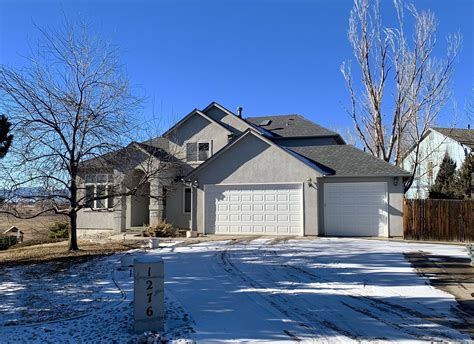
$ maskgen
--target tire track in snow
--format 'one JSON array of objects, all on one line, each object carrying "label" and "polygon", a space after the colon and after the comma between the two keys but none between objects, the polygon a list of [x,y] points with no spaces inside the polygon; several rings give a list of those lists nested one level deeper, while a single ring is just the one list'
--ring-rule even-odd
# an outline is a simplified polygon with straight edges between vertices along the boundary
[{"label": "tire track in snow", "polygon": [[[343,328],[335,323],[333,320],[327,317],[323,317],[322,314],[318,314],[318,317],[316,317],[310,313],[307,312],[307,305],[315,306],[313,307],[317,308],[321,308],[321,304],[315,303],[305,299],[305,305],[304,309],[298,308],[293,308],[292,310],[299,313],[303,317],[310,320],[315,323],[319,323],[322,327],[330,331],[336,332],[337,334],[346,337],[341,341],[345,342],[349,339],[354,341],[369,340],[387,340],[383,337],[375,337],[371,336],[369,337],[359,332],[357,328],[352,327],[348,329]],[[273,278],[274,273],[269,268],[265,268],[267,271],[266,275],[266,279],[271,280],[276,286],[280,282]],[[280,295],[273,294],[274,297],[276,295],[282,297],[286,305],[294,303]],[[268,289],[268,288],[260,284],[257,286],[261,289]],[[296,277],[293,275],[289,275],[286,270],[287,277]],[[258,248],[258,252],[264,247],[262,246]],[[232,253],[228,253],[228,257],[232,257]],[[263,254],[266,255],[266,250],[263,250]],[[288,289],[297,289],[290,286]],[[254,257],[255,255],[250,252]],[[284,266],[284,264],[278,266]]]},{"label": "tire track in snow", "polygon": [[[298,326],[308,331],[315,337],[314,340],[323,340],[327,342],[340,342],[345,343],[353,341],[358,341],[358,338],[350,333],[341,329],[335,324],[328,321],[322,321],[319,319],[311,319],[311,322],[308,322],[308,313],[304,310],[294,307],[289,312],[288,308],[291,302],[281,295],[277,294],[263,294],[260,296],[268,302],[277,311],[290,319],[297,321]],[[239,279],[252,288],[265,290],[269,289],[238,268],[232,261],[229,247],[219,253],[219,258],[223,265],[226,272]],[[314,324],[320,324],[316,328]],[[261,250],[261,247],[256,250]]]},{"label": "tire track in snow", "polygon": [[[364,309],[354,305],[348,307],[354,311],[361,310],[360,312],[373,318],[395,329],[399,329],[408,335],[413,336],[418,339],[434,341],[455,340],[459,340],[459,336],[454,333],[451,334],[447,332],[453,332],[452,328],[456,328],[458,323],[448,320],[442,319],[436,322],[432,315],[428,315],[414,309],[388,302],[379,298],[375,298],[359,293],[354,290],[349,292],[339,289],[339,292],[347,296],[356,303],[369,307],[369,309]],[[292,277],[299,279],[301,283],[316,282],[322,282],[330,286],[339,286],[333,282],[309,271],[303,267],[293,265],[286,263],[287,259],[278,254],[276,250],[265,250],[271,255],[281,261],[285,259],[285,263],[281,263],[278,265],[298,272],[300,274],[291,274]],[[395,315],[401,322],[401,326],[386,320],[388,313]],[[431,324],[436,324],[442,328],[436,329],[426,327]],[[313,279],[305,280],[302,278],[301,273]],[[409,328],[414,327],[422,332],[415,332]],[[374,314],[375,309],[378,314]],[[411,322],[406,322],[408,318]],[[418,324],[413,324],[414,320]]]},{"label": "tire track in snow", "polygon": [[[250,285],[241,279],[242,278],[234,273],[234,271],[225,264],[223,264],[221,259],[222,251],[218,251],[213,255],[213,259],[211,265],[216,276],[224,270],[227,275],[228,281],[235,282],[237,278],[239,281],[243,282],[247,285]],[[284,314],[279,310],[273,307],[268,308],[269,301],[263,297],[246,293],[246,297],[254,303],[258,305],[267,312],[276,318],[283,316],[281,315],[288,316]],[[226,246],[225,250],[228,250],[232,247],[238,244],[245,244],[250,242],[250,239],[238,238],[240,239],[233,239],[225,244]],[[296,342],[300,342],[303,341],[307,342],[310,338],[304,335],[304,339],[299,338],[296,334],[285,329],[282,332]],[[303,325],[305,324],[300,324],[298,325],[304,327],[306,331],[308,328]],[[329,340],[326,341],[329,343]]]}]

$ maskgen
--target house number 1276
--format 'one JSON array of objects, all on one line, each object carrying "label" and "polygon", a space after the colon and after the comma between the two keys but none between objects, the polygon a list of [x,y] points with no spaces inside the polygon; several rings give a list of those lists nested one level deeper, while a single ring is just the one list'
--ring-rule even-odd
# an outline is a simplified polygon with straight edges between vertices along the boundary
[{"label": "house number 1276", "polygon": [[[153,284],[152,280],[146,280],[146,284],[147,300],[148,304],[151,304],[152,300],[153,288]],[[146,315],[149,317],[153,316],[153,310],[152,306],[148,306],[146,309]],[[151,267],[148,267],[148,276],[151,276]]]},{"label": "house number 1276", "polygon": [[164,263],[161,257],[151,256],[145,255],[134,259],[134,329],[135,333],[142,333],[146,331],[164,331]]}]

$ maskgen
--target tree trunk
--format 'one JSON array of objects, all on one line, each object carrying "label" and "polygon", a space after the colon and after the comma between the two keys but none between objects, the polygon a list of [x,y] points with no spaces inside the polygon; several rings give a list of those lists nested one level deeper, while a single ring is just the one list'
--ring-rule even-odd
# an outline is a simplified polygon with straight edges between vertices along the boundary
[{"label": "tree trunk", "polygon": [[68,248],[70,251],[76,251],[80,248],[78,248],[77,239],[77,214],[75,210],[73,210],[70,214],[69,216],[70,220],[69,241]]},{"label": "tree trunk", "polygon": [[68,249],[72,251],[78,250],[77,237],[77,190],[76,177],[77,175],[74,163],[72,166],[72,170],[71,185],[69,189],[70,195],[70,205],[71,209],[69,213],[70,223],[69,238],[69,242]]}]

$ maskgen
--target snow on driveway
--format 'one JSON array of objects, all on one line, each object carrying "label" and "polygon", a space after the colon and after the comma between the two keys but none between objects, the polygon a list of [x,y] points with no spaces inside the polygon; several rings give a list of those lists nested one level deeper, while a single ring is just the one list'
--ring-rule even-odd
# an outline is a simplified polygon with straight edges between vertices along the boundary
[{"label": "snow on driveway", "polygon": [[[417,275],[403,256],[403,252],[424,251],[439,255],[466,256],[465,248],[461,246],[402,243],[372,240],[323,238],[312,240],[293,240],[287,241],[260,239],[248,242],[238,241],[207,242],[190,246],[166,247],[149,253],[163,256],[165,261],[166,335],[167,339],[189,339],[204,343],[219,342],[332,342],[389,341],[409,342],[418,341],[470,341],[469,337],[457,331],[461,321],[456,315],[457,304],[452,296],[430,286],[425,279]],[[48,276],[48,282],[41,287],[37,281],[25,280],[24,267],[0,276],[0,342],[78,342],[133,342],[137,337],[131,331],[132,308],[131,301],[133,285],[128,271],[116,271],[119,255],[86,263],[91,271],[88,277],[77,277],[77,273],[67,272],[82,286],[65,295],[58,286],[58,278]],[[40,295],[45,299],[58,300],[58,292],[65,312],[61,313],[47,303],[50,314],[38,311],[39,303],[31,303],[34,309],[25,310],[25,303],[22,298]],[[88,294],[81,298],[78,293]]]}]

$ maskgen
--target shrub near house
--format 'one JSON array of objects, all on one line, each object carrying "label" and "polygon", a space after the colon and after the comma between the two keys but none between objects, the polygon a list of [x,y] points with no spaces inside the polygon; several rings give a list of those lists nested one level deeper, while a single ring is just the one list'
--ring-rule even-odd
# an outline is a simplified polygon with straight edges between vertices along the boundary
[{"label": "shrub near house", "polygon": [[0,234],[0,250],[4,250],[9,248],[9,247],[14,245],[17,243],[17,239],[16,236],[6,235]]},{"label": "shrub near house", "polygon": [[68,237],[69,230],[69,226],[68,222],[55,222],[49,226],[48,238],[53,239],[69,238]]}]

